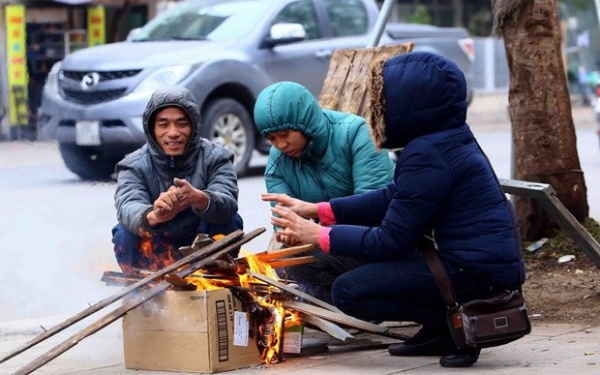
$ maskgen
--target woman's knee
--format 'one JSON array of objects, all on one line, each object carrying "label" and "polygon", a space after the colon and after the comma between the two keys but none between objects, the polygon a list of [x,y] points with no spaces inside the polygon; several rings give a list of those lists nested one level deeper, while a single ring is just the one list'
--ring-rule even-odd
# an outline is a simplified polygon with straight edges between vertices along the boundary
[{"label": "woman's knee", "polygon": [[362,299],[361,296],[357,295],[356,291],[354,287],[354,282],[344,274],[337,278],[333,283],[331,291],[332,299],[335,306],[345,313],[352,316],[356,316],[360,309],[359,307]]}]

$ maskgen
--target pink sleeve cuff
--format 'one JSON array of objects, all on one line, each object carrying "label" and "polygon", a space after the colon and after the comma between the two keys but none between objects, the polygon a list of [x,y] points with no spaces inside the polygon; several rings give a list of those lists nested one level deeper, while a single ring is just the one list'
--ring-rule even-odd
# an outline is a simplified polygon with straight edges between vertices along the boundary
[{"label": "pink sleeve cuff", "polygon": [[317,210],[319,218],[319,222],[321,225],[328,226],[336,224],[335,216],[332,210],[330,202],[321,202],[317,204]]},{"label": "pink sleeve cuff", "polygon": [[329,253],[330,249],[330,234],[331,228],[329,227],[323,227],[319,235],[319,245],[322,251],[326,253]]}]

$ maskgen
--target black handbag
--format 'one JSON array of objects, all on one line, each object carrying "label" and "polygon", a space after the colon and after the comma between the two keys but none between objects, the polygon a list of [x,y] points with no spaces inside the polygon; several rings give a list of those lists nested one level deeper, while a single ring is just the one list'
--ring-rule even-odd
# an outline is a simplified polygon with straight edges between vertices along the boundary
[{"label": "black handbag", "polygon": [[531,325],[527,313],[524,299],[520,291],[516,290],[510,291],[504,291],[492,298],[479,300],[473,300],[461,305],[457,303],[454,291],[443,265],[439,258],[431,240],[426,238],[421,243],[421,251],[427,263],[430,268],[444,300],[448,308],[448,323],[453,340],[459,348],[485,348],[503,345],[523,337],[531,332]]}]

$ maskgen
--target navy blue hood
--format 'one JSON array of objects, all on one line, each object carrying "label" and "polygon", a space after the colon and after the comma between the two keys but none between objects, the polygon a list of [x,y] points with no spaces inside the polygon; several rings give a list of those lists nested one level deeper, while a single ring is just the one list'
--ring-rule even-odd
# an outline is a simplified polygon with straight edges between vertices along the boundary
[{"label": "navy blue hood", "polygon": [[[466,80],[462,72],[455,63],[440,55],[427,52],[409,52],[372,65],[370,72],[369,89],[370,97],[368,122],[371,128],[371,134],[377,147],[391,149],[401,148],[417,137],[439,131],[462,127],[466,123],[467,98]],[[415,87],[421,88],[418,92]]]}]

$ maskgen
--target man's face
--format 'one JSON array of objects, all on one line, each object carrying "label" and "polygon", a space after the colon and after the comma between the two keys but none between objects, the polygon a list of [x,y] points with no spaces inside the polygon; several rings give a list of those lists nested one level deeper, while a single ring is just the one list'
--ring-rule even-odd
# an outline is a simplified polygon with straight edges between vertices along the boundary
[{"label": "man's face", "polygon": [[293,130],[281,130],[281,131],[270,133],[266,137],[271,143],[275,147],[290,157],[299,157],[304,150],[307,144],[307,138],[302,132]]},{"label": "man's face", "polygon": [[154,119],[154,136],[158,145],[167,155],[174,156],[182,154],[187,149],[192,132],[192,125],[185,112],[180,107],[167,107],[157,112]]}]

